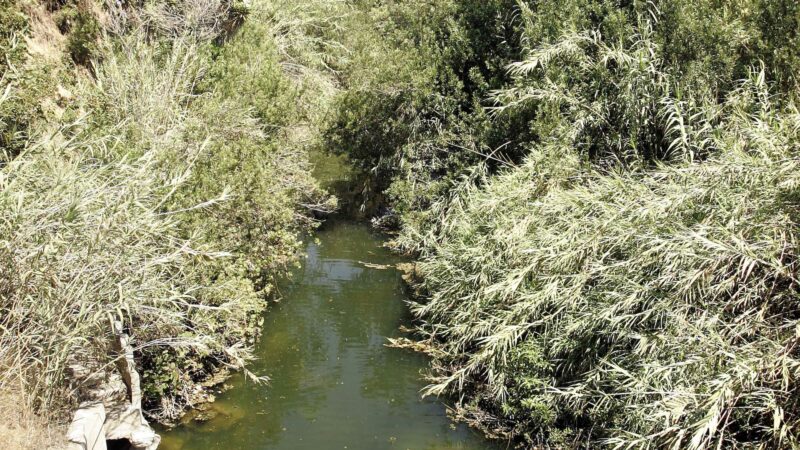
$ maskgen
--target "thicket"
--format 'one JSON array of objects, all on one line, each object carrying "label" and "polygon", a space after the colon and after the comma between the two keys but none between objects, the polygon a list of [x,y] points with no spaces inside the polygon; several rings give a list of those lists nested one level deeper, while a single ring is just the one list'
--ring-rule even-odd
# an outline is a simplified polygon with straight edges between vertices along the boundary
[{"label": "thicket", "polygon": [[376,19],[389,50],[386,62],[372,50],[343,68],[344,92],[327,135],[330,142],[378,177],[377,189],[388,194],[399,229],[396,245],[419,255],[419,329],[436,357],[429,394],[454,394],[460,416],[499,436],[551,447],[792,448],[799,446],[798,388],[797,193],[798,131],[797,91],[799,6],[792,1],[702,1],[622,2],[609,0],[361,3],[362,10]]},{"label": "thicket", "polygon": [[385,198],[390,208],[378,223],[398,227],[397,247],[419,255],[419,330],[435,357],[429,394],[454,394],[459,415],[496,435],[550,447],[798,448],[797,188],[799,114],[797,110],[800,6],[789,0],[540,1],[486,0],[336,1],[266,0],[251,7],[212,0],[150,1],[121,9],[84,2],[51,3],[45,8],[63,39],[63,57],[43,63],[31,56],[31,3],[0,0],[0,366],[0,391],[24,392],[26,406],[43,412],[74,400],[66,369],[71,363],[109,365],[110,321],[122,320],[134,339],[150,412],[161,418],[175,417],[191,399],[196,383],[221,367],[243,367],[274,276],[297,258],[298,234],[315,226],[310,214],[336,205],[310,180],[306,151],[328,146],[361,168],[366,194]]},{"label": "thicket", "polygon": [[[342,87],[326,129],[326,149],[349,156],[365,179],[365,197],[385,196],[392,208],[391,213],[380,218],[383,226],[393,226],[401,214],[405,223],[427,223],[427,210],[433,200],[446,193],[450,185],[464,170],[486,159],[498,147],[507,147],[504,135],[527,135],[527,125],[512,118],[492,121],[483,104],[492,90],[500,88],[509,78],[502,67],[520,52],[514,0],[468,1],[418,1],[407,2],[354,2],[345,43],[350,53],[335,65]],[[505,151],[512,152],[517,148],[513,146]]]},{"label": "thicket", "polygon": [[[30,100],[38,105],[56,98],[63,108],[57,117],[39,114],[26,124],[24,139],[4,140],[0,180],[0,395],[11,391],[25,400],[18,406],[60,419],[60,414],[76,400],[74,392],[83,380],[70,378],[69,366],[77,364],[101,371],[113,365],[111,321],[121,321],[132,337],[149,413],[160,420],[175,419],[195,397],[197,384],[221,369],[239,369],[248,361],[273,279],[298,260],[299,235],[315,227],[310,210],[331,209],[336,205],[310,178],[304,140],[291,138],[293,125],[312,122],[300,99],[317,84],[296,80],[285,70],[276,31],[282,24],[269,13],[269,3],[245,10],[260,20],[242,24],[243,8],[225,2],[188,0],[123,9],[94,5],[92,38],[67,35],[61,72],[73,74],[58,91],[52,83]],[[12,130],[18,115],[5,107],[23,91],[20,76],[35,67],[34,57],[23,48],[18,58],[5,58],[1,105],[3,130]],[[3,39],[23,44],[32,31],[21,21]],[[7,19],[25,17],[25,8],[11,3]]]}]

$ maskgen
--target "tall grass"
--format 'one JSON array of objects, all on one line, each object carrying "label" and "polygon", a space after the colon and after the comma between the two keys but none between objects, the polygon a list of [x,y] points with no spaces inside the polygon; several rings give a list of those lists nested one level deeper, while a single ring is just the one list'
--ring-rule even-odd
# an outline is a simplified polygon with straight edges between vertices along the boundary
[{"label": "tall grass", "polygon": [[[84,379],[71,377],[71,365],[86,366],[98,374],[112,367],[115,356],[110,350],[111,322],[120,320],[132,338],[149,415],[158,419],[174,420],[195,400],[198,384],[220,369],[240,369],[249,360],[273,278],[298,260],[299,235],[315,226],[310,209],[325,209],[336,205],[311,179],[305,148],[288,139],[282,129],[304,119],[306,112],[297,101],[302,94],[281,67],[272,34],[261,34],[265,41],[253,41],[247,28],[237,34],[230,26],[232,6],[227,3],[186,1],[143,10],[109,8],[108,28],[97,42],[91,76],[74,75],[70,99],[59,119],[41,118],[46,133],[33,137],[0,168],[0,388],[26,399],[24,408],[60,421],[78,398]],[[265,51],[257,61],[242,61],[217,43],[223,42],[240,52]],[[250,83],[250,93],[238,92],[227,83]],[[9,85],[0,102],[14,97],[15,85]]]},{"label": "tall grass", "polygon": [[[427,61],[424,69],[387,78],[385,65],[346,68],[354,89],[345,92],[330,140],[367,168],[390,179],[381,184],[397,212],[397,247],[419,254],[420,300],[413,307],[435,359],[427,394],[452,394],[461,417],[496,435],[521,440],[534,447],[629,448],[798,448],[797,280],[796,276],[798,124],[795,33],[774,32],[798,24],[794,2],[637,2],[583,1],[439,2],[445,20],[414,20],[397,13],[407,33],[385,26],[390,39],[407,37],[419,47],[408,67]],[[421,5],[380,5],[371,12],[395,8],[424,16]],[[475,33],[492,20],[500,22],[491,32]]]},{"label": "tall grass", "polygon": [[[535,445],[630,448],[793,448],[799,446],[797,373],[800,368],[797,351],[797,173],[800,117],[794,104],[779,101],[770,94],[763,72],[756,71],[713,113],[713,132],[681,134],[677,119],[665,120],[664,133],[707,155],[701,162],[693,158],[640,170],[609,169],[588,164],[569,135],[555,133],[551,140],[533,147],[524,164],[491,177],[480,169],[439,206],[440,228],[418,238],[426,240],[420,271],[429,299],[413,308],[422,321],[421,330],[440,351],[428,394],[458,393],[464,413],[501,435],[521,437]],[[691,123],[698,129],[708,128],[698,114]],[[652,103],[667,109],[673,104],[664,99]],[[515,71],[529,68],[514,64]]]},{"label": "tall grass", "polygon": [[[208,332],[199,311],[216,310],[214,321],[238,312],[246,295],[232,295],[224,305],[204,304],[197,299],[204,287],[194,280],[193,272],[203,259],[225,257],[225,253],[197,248],[174,212],[163,207],[188,179],[200,154],[207,151],[211,135],[199,138],[187,133],[187,106],[198,69],[191,47],[175,46],[165,61],[158,63],[148,46],[122,54],[112,54],[99,70],[96,82],[84,85],[83,97],[90,103],[113,97],[113,107],[93,105],[96,114],[85,115],[41,139],[3,167],[3,334],[4,385],[14,377],[25,380],[25,391],[39,409],[63,405],[70,398],[65,371],[71,363],[107,365],[111,320],[121,320],[130,330],[142,355],[151,347],[184,348],[194,352],[212,353],[222,361],[240,362],[237,350],[226,342],[224,336]],[[208,208],[225,198],[212,198],[194,207]],[[260,308],[251,304],[247,309],[257,312]],[[123,88],[118,82],[132,83]]]}]

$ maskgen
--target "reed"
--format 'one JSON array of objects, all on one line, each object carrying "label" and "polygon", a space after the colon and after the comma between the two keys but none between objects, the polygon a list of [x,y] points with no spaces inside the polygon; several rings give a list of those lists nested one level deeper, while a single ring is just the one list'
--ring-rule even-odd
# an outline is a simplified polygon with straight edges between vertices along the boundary
[{"label": "reed", "polygon": [[[282,66],[275,39],[279,25],[265,20],[237,31],[230,29],[232,11],[242,12],[229,3],[190,1],[123,10],[107,4],[101,36],[94,42],[90,75],[75,66],[62,67],[62,73],[71,73],[68,96],[59,99],[59,116],[41,115],[18,143],[20,150],[6,153],[0,171],[0,392],[19,399],[20,416],[39,416],[55,425],[66,418],[83,380],[73,378],[69,367],[78,364],[99,372],[113,367],[111,322],[119,320],[130,334],[143,383],[146,412],[156,420],[173,421],[193,404],[199,384],[220,370],[243,370],[257,381],[261,377],[246,370],[274,278],[298,261],[299,236],[316,226],[310,211],[335,207],[335,201],[315,185],[302,141],[288,139],[290,127],[310,118],[300,102],[301,90]],[[4,75],[0,110],[19,93],[20,84]],[[253,51],[263,56],[257,61],[241,60],[236,54]],[[250,87],[250,92],[239,92],[232,85]],[[45,92],[36,102],[50,100]]]}]

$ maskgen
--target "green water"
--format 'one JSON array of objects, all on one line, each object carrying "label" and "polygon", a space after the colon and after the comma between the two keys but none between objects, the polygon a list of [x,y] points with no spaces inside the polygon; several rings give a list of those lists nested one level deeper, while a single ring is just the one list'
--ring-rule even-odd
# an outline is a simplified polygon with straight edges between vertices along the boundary
[{"label": "green water", "polygon": [[212,410],[214,417],[205,423],[192,422],[162,433],[164,450],[242,449],[281,449],[304,450],[346,449],[357,450],[401,449],[426,450],[493,448],[489,443],[464,426],[454,426],[446,416],[444,405],[434,399],[422,400],[419,392],[424,384],[419,373],[426,365],[426,358],[420,354],[386,347],[386,338],[403,335],[398,328],[410,320],[400,276],[393,266],[401,260],[380,246],[383,241],[365,225],[348,222],[332,222],[317,234],[317,242],[308,243],[305,263],[280,288],[282,300],[266,313],[263,336],[257,349],[258,360],[250,368],[254,373],[271,377],[269,384],[257,385],[238,376],[228,382],[234,387],[218,396]]}]

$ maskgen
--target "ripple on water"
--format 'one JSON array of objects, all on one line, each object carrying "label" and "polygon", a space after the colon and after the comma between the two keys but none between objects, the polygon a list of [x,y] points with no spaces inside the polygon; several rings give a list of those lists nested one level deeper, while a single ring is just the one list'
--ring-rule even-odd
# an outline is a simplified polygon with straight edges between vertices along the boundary
[{"label": "ripple on water", "polygon": [[400,336],[399,327],[410,323],[400,276],[394,266],[403,260],[382,247],[383,239],[361,224],[339,222],[328,225],[317,234],[318,242],[308,242],[306,262],[278,287],[283,299],[267,312],[262,338],[256,352],[259,359],[250,369],[258,374],[270,376],[269,384],[256,385],[237,375],[229,382],[233,387],[217,397],[207,421],[189,423],[163,433],[162,448],[169,450],[250,449],[318,450],[323,449],[374,450],[385,449],[442,450],[472,450],[495,447],[464,426],[456,426],[446,417],[444,405],[435,400],[420,398],[419,390],[425,385],[420,376],[427,362],[423,355],[386,347],[386,338]]}]

